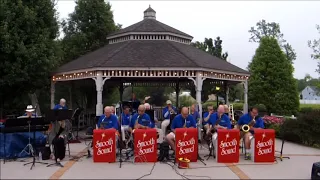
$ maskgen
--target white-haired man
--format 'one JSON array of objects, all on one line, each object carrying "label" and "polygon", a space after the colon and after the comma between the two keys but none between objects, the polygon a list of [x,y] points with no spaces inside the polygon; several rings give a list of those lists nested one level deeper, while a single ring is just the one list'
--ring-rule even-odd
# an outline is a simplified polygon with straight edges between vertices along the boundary
[{"label": "white-haired man", "polygon": [[167,106],[163,110],[163,117],[164,119],[162,123],[161,124],[161,128],[163,132],[163,134],[166,134],[166,130],[168,126],[170,123],[170,115],[173,114],[177,114],[177,110],[176,107],[172,106],[172,102],[169,100],[166,101]]},{"label": "white-haired man", "polygon": [[135,129],[142,129],[153,128],[155,127],[155,123],[154,122],[150,117],[149,115],[145,113],[146,108],[145,107],[144,105],[139,105],[138,109],[138,113],[137,113],[134,115],[133,115],[130,126],[132,130]]},{"label": "white-haired man", "polygon": [[99,128],[102,129],[109,129],[113,128],[118,131],[118,122],[117,117],[113,114],[112,113],[112,108],[110,106],[106,106],[104,109],[104,114],[100,116],[100,117],[97,124],[96,128],[99,129]]},{"label": "white-haired man", "polygon": [[59,104],[55,105],[54,109],[53,107],[54,110],[63,109],[68,109],[66,106],[66,101],[63,97],[61,100],[60,98]]}]

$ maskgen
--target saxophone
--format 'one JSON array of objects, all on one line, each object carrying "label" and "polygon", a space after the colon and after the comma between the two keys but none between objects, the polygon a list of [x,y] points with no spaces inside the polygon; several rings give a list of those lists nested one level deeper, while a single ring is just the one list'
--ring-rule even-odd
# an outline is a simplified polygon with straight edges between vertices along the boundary
[{"label": "saxophone", "polygon": [[256,122],[255,117],[253,117],[253,118],[249,123],[242,126],[241,129],[242,131],[246,133],[250,131],[250,127],[254,126]]}]

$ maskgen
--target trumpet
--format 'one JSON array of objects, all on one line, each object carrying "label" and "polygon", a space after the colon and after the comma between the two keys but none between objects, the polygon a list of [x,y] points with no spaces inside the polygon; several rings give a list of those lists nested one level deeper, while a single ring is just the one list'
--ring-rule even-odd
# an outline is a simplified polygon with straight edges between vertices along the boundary
[{"label": "trumpet", "polygon": [[241,127],[241,129],[242,131],[246,133],[250,131],[250,127],[254,125],[256,121],[255,120],[255,116],[249,124],[246,124]]},{"label": "trumpet", "polygon": [[170,108],[172,109],[169,109],[170,113],[170,115],[175,114],[176,114],[174,110],[175,109]]},{"label": "trumpet", "polygon": [[234,118],[234,111],[233,104],[230,104],[229,107],[229,111],[230,109],[229,113],[231,113],[231,114],[232,120],[231,118],[232,125],[236,125],[237,122],[236,121]]}]

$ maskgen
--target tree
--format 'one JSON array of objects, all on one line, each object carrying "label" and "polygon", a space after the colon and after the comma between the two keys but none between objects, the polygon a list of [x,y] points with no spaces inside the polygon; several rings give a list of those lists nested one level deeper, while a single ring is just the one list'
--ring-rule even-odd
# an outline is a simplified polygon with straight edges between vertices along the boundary
[{"label": "tree", "polygon": [[251,27],[251,29],[247,32],[249,32],[251,37],[249,39],[250,42],[260,42],[261,38],[266,37],[270,37],[275,38],[278,42],[280,46],[283,50],[284,51],[287,58],[292,64],[295,59],[296,59],[296,55],[295,51],[289,43],[283,38],[283,34],[280,29],[280,25],[279,24],[274,22],[268,23],[264,20],[262,20],[256,23],[256,29],[255,27]]},{"label": "tree", "polygon": [[[54,4],[51,0],[26,1],[18,0],[16,1],[1,1],[0,26],[0,43],[1,41],[0,52],[1,59],[0,68],[0,92],[2,103],[1,107],[12,109],[12,104],[16,98],[27,97],[26,94],[32,94],[34,99],[34,93],[43,88],[49,87],[50,77],[50,71],[55,68],[58,63],[59,57],[57,57],[57,52],[60,52],[57,42],[54,40],[57,38],[59,29]],[[26,105],[21,103],[18,108]]]},{"label": "tree", "polygon": [[197,41],[194,43],[191,44],[197,48],[209,53],[210,54],[219,58],[226,60],[228,56],[228,52],[222,53],[222,41],[219,36],[214,40],[211,38],[205,38],[204,42],[201,42]]},{"label": "tree", "polygon": [[63,42],[63,46],[65,54],[65,62],[72,60],[82,55],[95,50],[107,44],[108,42],[106,38],[109,34],[114,32],[120,29],[121,25],[116,25],[113,19],[113,14],[110,3],[107,3],[103,0],[77,0],[75,10],[73,13],[69,14],[69,18],[67,20],[63,20],[62,25],[63,30],[64,34]]},{"label": "tree", "polygon": [[260,44],[254,56],[252,61],[249,65],[249,70],[251,74],[249,81],[249,85],[248,96],[250,105],[263,104],[267,107],[268,112],[273,113],[288,115],[296,114],[299,108],[299,98],[298,94],[296,81],[293,77],[293,73],[294,69],[290,61],[286,57],[280,47],[275,38],[265,36],[260,39]]},{"label": "tree", "polygon": [[[311,53],[311,58],[313,58],[315,60],[320,60],[320,36],[319,39],[315,39],[311,41],[311,40],[308,41],[308,45],[313,51],[312,55]],[[320,25],[316,25],[316,28],[318,31],[320,35]],[[320,73],[320,64],[318,61],[318,67],[317,72]]]},{"label": "tree", "polygon": [[[197,48],[202,50],[212,55],[224,60],[227,60],[228,54],[227,52],[223,53],[222,52],[222,41],[219,36],[214,40],[211,38],[206,38],[205,37],[204,42],[201,42],[197,41],[191,44],[192,45]],[[215,86],[213,86],[209,83],[206,80],[203,84],[202,98],[201,96],[202,101],[206,101],[208,99],[208,95],[212,94],[213,93],[219,93],[215,91]],[[195,89],[190,89],[192,98],[195,98],[196,93]]]}]

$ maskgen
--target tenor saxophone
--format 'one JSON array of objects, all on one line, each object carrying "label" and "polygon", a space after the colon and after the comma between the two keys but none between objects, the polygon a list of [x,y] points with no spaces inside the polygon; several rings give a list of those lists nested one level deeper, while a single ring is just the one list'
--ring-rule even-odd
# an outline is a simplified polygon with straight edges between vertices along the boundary
[{"label": "tenor saxophone", "polygon": [[246,133],[250,131],[250,127],[254,125],[256,121],[255,122],[255,117],[253,117],[253,118],[249,124],[246,124],[241,127],[242,131]]}]

